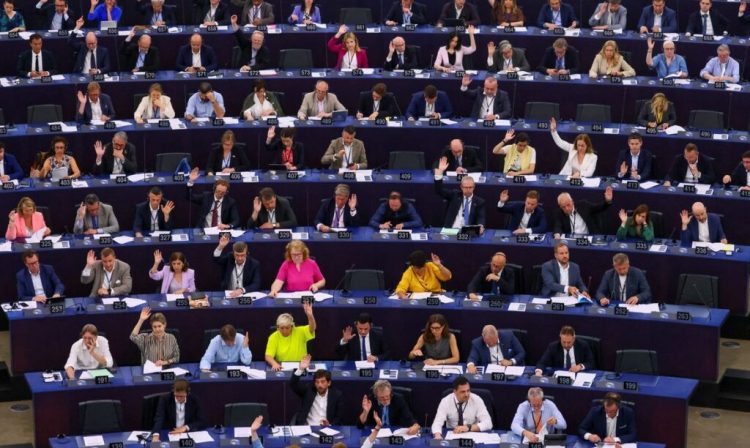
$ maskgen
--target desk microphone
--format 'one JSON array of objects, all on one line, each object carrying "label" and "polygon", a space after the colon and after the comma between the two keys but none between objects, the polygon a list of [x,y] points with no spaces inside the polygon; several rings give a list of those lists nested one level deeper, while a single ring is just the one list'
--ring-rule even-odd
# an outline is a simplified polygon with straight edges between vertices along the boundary
[{"label": "desk microphone", "polygon": [[591,288],[592,276],[589,276],[588,279],[586,286],[587,290],[590,291],[591,291]]},{"label": "desk microphone", "polygon": [[708,303],[703,296],[698,288],[697,289],[696,283],[692,283],[691,286],[697,294],[703,305],[705,305],[708,311],[708,317],[710,321],[711,315],[711,304]]},{"label": "desk microphone", "polygon": [[427,434],[429,434],[428,423],[429,414],[427,413],[425,413],[423,431]]},{"label": "desk microphone", "polygon": [[676,242],[673,238],[677,229],[676,225],[672,230],[667,239],[667,240],[671,240],[673,243],[677,243]]},{"label": "desk microphone", "polygon": [[623,373],[640,373],[641,369],[636,367],[635,368],[623,370],[619,370],[611,374],[607,374],[603,377],[607,380],[616,380],[621,378]]}]

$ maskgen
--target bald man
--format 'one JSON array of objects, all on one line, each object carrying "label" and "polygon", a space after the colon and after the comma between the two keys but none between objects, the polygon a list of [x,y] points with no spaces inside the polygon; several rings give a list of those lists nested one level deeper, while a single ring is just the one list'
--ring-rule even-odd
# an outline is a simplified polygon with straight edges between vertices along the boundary
[{"label": "bald man", "polygon": [[558,239],[564,234],[588,235],[593,234],[600,234],[604,231],[601,228],[599,215],[605,213],[613,201],[613,187],[607,186],[604,192],[604,201],[596,204],[583,200],[575,202],[569,193],[565,192],[558,195],[558,201],[559,210],[555,213],[554,231],[554,238]]},{"label": "bald man", "polygon": [[181,47],[176,60],[176,70],[192,73],[200,71],[215,71],[218,67],[218,62],[214,50],[209,46],[203,44],[203,40],[200,34],[195,33],[191,36],[189,44]]},{"label": "bald man", "polygon": [[452,139],[449,145],[449,148],[444,151],[440,159],[435,162],[433,168],[437,168],[443,159],[448,165],[447,171],[455,171],[460,174],[471,172],[482,172],[484,167],[476,152],[473,148],[465,148],[463,141],[459,139]]},{"label": "bald man", "polygon": [[125,69],[135,72],[157,72],[160,68],[160,61],[158,49],[152,45],[152,40],[151,36],[147,34],[142,34],[134,43],[133,40],[137,28],[133,27],[121,46],[120,53],[125,59]]},{"label": "bald man", "polygon": [[99,47],[97,36],[92,32],[88,32],[83,40],[80,39],[78,32],[84,24],[84,20],[82,16],[76,22],[75,32],[70,33],[68,43],[74,52],[75,62],[73,68],[73,73],[80,73],[86,75],[105,74],[110,72],[111,68],[108,50],[104,47]]},{"label": "bald man", "polygon": [[414,47],[408,47],[403,37],[397,35],[389,44],[389,50],[384,65],[384,69],[390,71],[397,70],[414,69],[419,68],[419,61],[417,52]]},{"label": "bald man", "polygon": [[492,257],[489,263],[482,265],[478,270],[467,287],[468,296],[470,300],[474,301],[479,300],[480,294],[499,295],[511,295],[515,293],[515,279],[513,271],[509,269],[505,269],[507,262],[507,256],[502,252],[497,252]]},{"label": "bald man", "polygon": [[692,217],[688,214],[687,210],[682,210],[680,215],[681,221],[681,244],[685,247],[690,247],[693,242],[719,242],[726,245],[728,242],[719,216],[712,213],[708,213],[704,204],[700,202],[695,202],[692,206]]},{"label": "bald man", "polygon": [[326,81],[320,80],[315,85],[315,91],[305,94],[297,115],[300,120],[306,120],[310,117],[331,117],[333,111],[347,111],[346,107],[340,102],[335,94],[329,92],[329,86]]}]

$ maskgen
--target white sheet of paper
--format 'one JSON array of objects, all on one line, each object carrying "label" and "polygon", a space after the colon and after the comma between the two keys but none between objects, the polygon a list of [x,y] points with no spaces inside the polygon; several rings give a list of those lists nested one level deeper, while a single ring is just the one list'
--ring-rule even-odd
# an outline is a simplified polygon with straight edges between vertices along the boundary
[{"label": "white sheet of paper", "polygon": [[162,372],[162,366],[158,366],[150,360],[146,360],[143,366],[143,374],[150,374],[155,373]]},{"label": "white sheet of paper", "polygon": [[540,298],[536,297],[538,298],[533,298],[531,302],[533,304],[546,304],[550,301],[549,300],[548,298]]},{"label": "white sheet of paper", "polygon": [[659,182],[651,181],[645,181],[647,182],[643,182],[640,184],[640,188],[645,189],[650,189],[656,186],[657,186],[661,184]]},{"label": "white sheet of paper", "polygon": [[361,361],[355,361],[355,366],[357,370],[364,369],[374,369],[375,367],[375,363],[370,361],[363,361],[359,360]]},{"label": "white sheet of paper", "polygon": [[561,377],[567,377],[572,379],[570,380],[575,380],[576,376],[576,373],[564,370],[559,370],[555,371],[553,376],[556,378]]},{"label": "white sheet of paper", "polygon": [[390,369],[388,370],[384,369],[380,369],[379,375],[379,379],[395,380],[398,379],[398,372],[400,372],[396,369]]},{"label": "white sheet of paper", "polygon": [[457,123],[458,122],[450,119],[445,118],[439,120],[444,124],[448,125],[452,125]]},{"label": "white sheet of paper", "polygon": [[393,434],[390,428],[381,428],[378,432],[376,437],[379,438],[383,438],[392,436]]},{"label": "white sheet of paper", "polygon": [[129,182],[133,183],[135,182],[139,182],[145,180],[146,174],[144,173],[138,173],[127,176]]},{"label": "white sheet of paper", "polygon": [[234,437],[237,438],[249,438],[251,435],[251,428],[249,427],[234,427]]},{"label": "white sheet of paper", "polygon": [[139,436],[145,437],[151,433],[150,430],[137,430],[130,432],[130,433],[126,440],[128,442],[138,442],[140,441],[138,437]]},{"label": "white sheet of paper", "polygon": [[[418,435],[410,435],[408,434],[409,428],[400,428],[392,432],[393,436],[394,435],[403,437],[405,441],[418,437]],[[378,437],[380,437],[379,434]]]},{"label": "white sheet of paper", "polygon": [[318,432],[325,434],[325,435],[334,436],[340,433],[340,432],[332,428],[328,427],[318,430],[320,431]]},{"label": "white sheet of paper", "polygon": [[105,445],[105,443],[102,435],[94,435],[92,436],[83,436],[84,446],[88,447],[97,446],[101,446]]},{"label": "white sheet of paper", "polygon": [[174,368],[166,369],[162,369],[162,372],[171,372],[175,374],[175,376],[180,376],[185,375],[190,372],[189,371],[183,368],[177,367],[172,367]]},{"label": "white sheet of paper", "polygon": [[525,303],[517,302],[513,302],[509,304],[508,309],[509,311],[524,312],[525,312],[526,308],[526,304]]},{"label": "white sheet of paper", "polygon": [[317,292],[313,294],[313,295],[315,302],[321,302],[325,300],[333,298],[334,297],[330,294]]},{"label": "white sheet of paper", "polygon": [[12,250],[12,241],[5,241],[7,242],[0,243],[0,252],[11,252]]},{"label": "white sheet of paper", "polygon": [[511,375],[519,377],[524,374],[525,368],[524,366],[507,366],[505,369],[505,374],[507,375]]},{"label": "white sheet of paper", "polygon": [[268,69],[264,70],[259,70],[259,74],[262,76],[273,76],[277,75],[277,71],[272,69]]},{"label": "white sheet of paper", "polygon": [[283,371],[292,371],[296,370],[299,366],[299,362],[282,362],[281,365]]},{"label": "white sheet of paper", "polygon": [[499,364],[488,364],[485,369],[485,373],[487,374],[496,373],[504,373],[506,369],[506,367]]},{"label": "white sheet of paper", "polygon": [[634,305],[620,304],[617,306],[623,306],[627,308],[629,312],[634,313],[640,313],[649,314],[652,312],[656,312],[660,311],[658,303],[652,303],[650,304],[636,304]]},{"label": "white sheet of paper", "polygon": [[[527,182],[533,182],[538,180],[538,176],[536,175],[521,175],[521,177],[524,177]],[[506,176],[506,177],[511,179],[516,176]]]},{"label": "white sheet of paper", "polygon": [[573,381],[573,386],[590,388],[593,385],[596,375],[595,373],[579,372],[576,376],[574,383]]},{"label": "white sheet of paper", "polygon": [[98,234],[92,235],[92,238],[97,240],[103,237],[109,237],[112,235],[108,233],[100,233],[102,234]]}]

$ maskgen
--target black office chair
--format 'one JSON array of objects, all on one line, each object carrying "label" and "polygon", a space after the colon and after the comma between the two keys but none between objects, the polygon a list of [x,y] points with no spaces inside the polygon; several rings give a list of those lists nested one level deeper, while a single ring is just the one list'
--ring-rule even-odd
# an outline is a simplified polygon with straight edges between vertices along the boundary
[{"label": "black office chair", "polygon": [[[497,429],[497,423],[498,419],[497,412],[497,408],[495,404],[494,397],[489,389],[481,388],[477,388],[471,387],[471,393],[478,395],[483,401],[492,420],[493,429]],[[452,388],[442,390],[441,397],[444,397],[454,392]]]},{"label": "black office chair", "polygon": [[541,293],[543,282],[541,271],[543,265],[534,265],[532,268],[528,292],[533,295],[537,295]]},{"label": "black office chair", "polygon": [[171,173],[176,170],[182,159],[186,159],[189,165],[192,166],[192,158],[190,153],[175,152],[173,153],[161,153],[156,155],[155,172],[167,172]]},{"label": "black office chair", "polygon": [[133,110],[137,109],[141,102],[143,98],[149,96],[149,94],[147,93],[137,93],[133,95],[134,103]]},{"label": "black office chair", "polygon": [[224,413],[224,426],[229,427],[246,426],[254,420],[259,415],[263,415],[263,422],[270,422],[268,409],[268,405],[265,403],[257,403],[246,402],[242,403],[231,403],[225,404]]},{"label": "black office chair", "polygon": [[645,374],[658,375],[658,361],[657,352],[653,350],[627,349],[629,350],[616,350],[616,364],[615,368],[616,372],[628,372]]},{"label": "black office chair", "polygon": [[[635,402],[623,400],[621,400],[619,404],[627,406],[634,410],[635,407]],[[596,398],[598,399],[592,399],[592,407],[594,406],[603,405],[604,399],[600,398]]]},{"label": "black office chair", "polygon": [[80,429],[82,435],[95,434],[99,434],[113,432],[120,432],[124,431],[124,425],[122,409],[122,405],[120,400],[93,400],[78,403]]},{"label": "black office chair", "polygon": [[628,51],[624,51],[620,50],[619,52],[620,54],[627,63],[632,66],[632,52]]},{"label": "black office chair", "polygon": [[510,263],[506,263],[505,268],[513,272],[514,276],[514,294],[520,294],[524,293],[525,287],[525,278],[523,268],[521,265]]},{"label": "black office chair", "polygon": [[279,55],[279,65],[280,69],[292,69],[313,68],[314,64],[313,62],[312,51],[308,49],[281,49]]},{"label": "black office chair", "polygon": [[45,206],[41,206],[37,205],[36,210],[41,213],[44,219],[45,225],[51,229],[53,229],[51,214],[49,207]]},{"label": "black office chair", "polygon": [[391,151],[389,158],[389,169],[414,170],[422,170],[426,169],[425,165],[424,152],[420,151]]},{"label": "black office chair", "polygon": [[663,212],[655,211],[649,211],[649,219],[653,226],[654,230],[654,234],[656,238],[665,238],[669,236],[669,235],[665,233],[664,221]]},{"label": "black office chair", "polygon": [[141,428],[145,430],[150,429],[153,427],[160,397],[169,395],[169,392],[165,393],[156,393],[144,396],[142,403],[142,419]]},{"label": "black office chair", "polygon": [[58,104],[40,104],[27,107],[27,124],[39,124],[52,122],[63,121],[63,115],[62,106]]},{"label": "black office chair", "polygon": [[6,124],[5,119],[4,112],[2,108],[0,108],[0,126],[2,126]]},{"label": "black office chair", "polygon": [[588,344],[593,354],[596,365],[591,367],[587,366],[590,370],[597,369],[603,369],[603,364],[601,352],[601,339],[596,337],[588,336],[577,334],[576,339],[583,341]]},{"label": "black office chair", "polygon": [[635,101],[635,116],[633,122],[637,123],[640,112],[646,104],[650,103],[651,99],[640,99]]},{"label": "black office chair", "polygon": [[363,269],[351,269],[345,271],[345,275],[343,283],[343,287],[349,291],[362,290],[385,290],[384,276],[384,272],[381,270]]},{"label": "black office chair", "polygon": [[403,397],[409,408],[412,413],[414,408],[413,397],[413,393],[412,388],[408,387],[398,386],[392,386],[392,394],[399,394]]},{"label": "black office chair", "polygon": [[[372,95],[371,89],[366,91],[360,91],[359,100],[354,106],[351,110],[358,110],[359,104],[363,101],[368,97]],[[394,104],[396,109],[396,116],[402,116],[403,114],[399,105],[393,93],[394,92],[386,92],[384,96],[390,97]]]},{"label": "black office chair", "polygon": [[[235,141],[234,146],[235,147],[240,151],[245,152],[247,144],[243,142],[239,142]],[[220,142],[212,142],[211,145],[211,150],[218,150],[222,148],[222,143]]]},{"label": "black office chair", "polygon": [[[203,337],[203,353],[207,350],[209,344],[214,337],[220,334],[220,328],[212,328],[210,329],[205,329]],[[235,328],[237,334],[242,334],[244,337],[245,330],[241,328]]]},{"label": "black office chair", "polygon": [[475,68],[473,54],[464,54],[463,59],[462,65],[464,69],[465,70],[474,70]]},{"label": "black office chair", "polygon": [[372,12],[370,8],[349,7],[351,8],[341,8],[340,11],[339,23],[344,24],[350,24],[354,25],[363,24],[368,24],[373,23],[372,16]]},{"label": "black office chair", "polygon": [[[506,328],[505,330],[512,331],[514,335],[526,352],[528,348],[528,332],[527,330],[512,328]],[[526,359],[522,360],[525,365]]]},{"label": "black office chair", "polygon": [[230,63],[230,68],[235,69],[239,69],[243,65],[241,57],[242,55],[242,49],[236,45],[232,47]]},{"label": "black office chair", "polygon": [[282,109],[281,113],[283,113],[285,96],[285,92],[277,91],[267,91],[267,96],[274,95],[278,103]]},{"label": "black office chair", "polygon": [[608,123],[612,121],[611,116],[611,105],[595,104],[577,104],[576,121],[579,122],[587,122]]},{"label": "black office chair", "polygon": [[707,110],[691,110],[689,115],[688,126],[697,129],[725,129],[723,112]]},{"label": "black office chair", "polygon": [[528,120],[547,121],[552,117],[559,121],[560,119],[560,108],[559,103],[547,102],[527,102],[525,108],[524,118]]},{"label": "black office chair", "polygon": [[427,65],[430,61],[425,62],[422,57],[421,54],[421,46],[417,45],[406,45],[407,50],[408,49],[413,49],[414,54],[416,55],[417,63],[417,68],[428,68],[426,69],[432,68]]},{"label": "black office chair", "polygon": [[678,281],[676,302],[680,305],[696,305],[707,306],[711,308],[718,308],[719,286],[718,277],[709,275],[697,274],[680,274]]}]

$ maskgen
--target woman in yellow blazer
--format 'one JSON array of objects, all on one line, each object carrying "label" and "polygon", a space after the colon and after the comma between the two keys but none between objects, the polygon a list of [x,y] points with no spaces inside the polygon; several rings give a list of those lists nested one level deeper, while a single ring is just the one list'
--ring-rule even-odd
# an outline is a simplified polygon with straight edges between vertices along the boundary
[{"label": "woman in yellow blazer", "polygon": [[432,262],[427,262],[427,256],[422,250],[418,250],[411,253],[409,257],[409,266],[403,274],[401,279],[396,289],[396,293],[400,299],[406,299],[409,292],[440,292],[444,291],[440,282],[449,281],[452,277],[452,272],[443,266],[439,257],[433,253],[431,255]]}]

